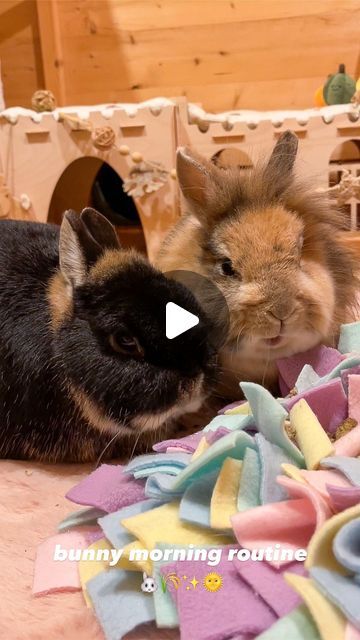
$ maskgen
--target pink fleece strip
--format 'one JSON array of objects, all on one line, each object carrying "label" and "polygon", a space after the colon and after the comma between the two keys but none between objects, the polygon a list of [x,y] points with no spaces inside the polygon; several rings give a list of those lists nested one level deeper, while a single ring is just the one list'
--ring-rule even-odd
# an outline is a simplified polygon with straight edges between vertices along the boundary
[{"label": "pink fleece strip", "polygon": [[358,425],[349,432],[334,443],[335,455],[352,457],[356,457],[360,455],[360,425]]},{"label": "pink fleece strip", "polygon": [[346,627],[346,630],[344,640],[360,640],[360,630],[356,628],[350,623],[348,623]]},{"label": "pink fleece strip", "polygon": [[348,377],[348,407],[349,405],[348,415],[359,423],[360,421],[360,375],[350,374]]},{"label": "pink fleece strip", "polygon": [[331,485],[343,488],[347,488],[352,486],[350,482],[346,479],[344,475],[337,471],[333,470],[318,470],[314,471],[310,470],[301,470],[300,473],[309,485],[319,493],[325,500],[329,500],[329,493],[327,489],[327,485]]},{"label": "pink fleece strip", "polygon": [[329,498],[328,500],[324,499],[318,491],[313,486],[303,483],[298,482],[291,478],[284,476],[278,476],[276,481],[286,489],[290,497],[296,499],[307,498],[312,505],[316,516],[316,523],[315,530],[322,526],[327,519],[333,515],[333,511]]},{"label": "pink fleece strip", "polygon": [[289,549],[294,550],[306,548],[308,543],[314,532],[316,525],[316,516],[312,502],[307,498],[290,500],[262,505],[235,515],[231,518],[233,529],[238,542],[244,547],[250,549],[256,549],[270,547],[279,542],[282,549]]},{"label": "pink fleece strip", "polygon": [[[66,533],[58,534],[47,539],[38,546],[34,570],[33,593],[38,596],[59,591],[73,591],[80,590],[81,587],[78,570],[78,562],[65,557],[72,551],[76,552],[85,549],[89,546],[89,541],[87,535],[74,531]],[[56,551],[59,559],[55,560],[54,557]]]}]

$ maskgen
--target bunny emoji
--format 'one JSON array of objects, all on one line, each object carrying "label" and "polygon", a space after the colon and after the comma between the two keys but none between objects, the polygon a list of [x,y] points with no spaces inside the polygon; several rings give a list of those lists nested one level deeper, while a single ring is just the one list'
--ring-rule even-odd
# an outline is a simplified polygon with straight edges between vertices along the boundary
[{"label": "bunny emoji", "polygon": [[141,590],[146,593],[153,593],[157,590],[157,586],[155,580],[151,577],[147,576],[147,575],[144,571],[143,576],[143,581],[141,585]]}]

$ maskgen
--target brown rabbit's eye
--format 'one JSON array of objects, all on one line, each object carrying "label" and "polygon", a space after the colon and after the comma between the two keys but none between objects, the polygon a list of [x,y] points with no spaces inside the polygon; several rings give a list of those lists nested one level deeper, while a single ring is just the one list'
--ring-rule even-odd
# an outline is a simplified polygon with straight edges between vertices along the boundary
[{"label": "brown rabbit's eye", "polygon": [[226,276],[233,276],[235,275],[235,271],[233,268],[231,260],[228,257],[221,262],[220,267],[222,274]]},{"label": "brown rabbit's eye", "polygon": [[110,335],[109,342],[115,352],[135,358],[140,359],[144,357],[144,351],[139,342],[136,338],[130,335],[125,333],[120,332],[115,334]]}]

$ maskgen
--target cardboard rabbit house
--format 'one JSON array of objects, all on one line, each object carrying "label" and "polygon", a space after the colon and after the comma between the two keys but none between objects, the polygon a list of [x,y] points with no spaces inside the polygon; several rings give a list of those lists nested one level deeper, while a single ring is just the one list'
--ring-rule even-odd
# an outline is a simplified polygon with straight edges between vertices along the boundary
[{"label": "cardboard rabbit house", "polygon": [[[340,205],[344,206],[344,214],[350,216],[351,228],[356,230],[360,213],[360,125],[359,108],[351,104],[331,106],[315,109],[264,112],[252,111],[233,111],[217,114],[206,113],[201,107],[192,104],[187,106],[180,103],[180,116],[177,121],[178,125],[178,145],[190,144],[202,154],[218,163],[225,163],[235,164],[245,169],[252,166],[253,162],[270,152],[279,136],[286,130],[292,130],[299,139],[299,158],[297,169],[301,174],[317,179],[320,189],[332,188],[338,199]],[[346,183],[352,186],[346,191]]]},{"label": "cardboard rabbit house", "polygon": [[180,145],[189,145],[219,164],[234,164],[244,169],[269,151],[283,131],[291,129],[300,139],[300,158],[298,170],[317,179],[320,188],[333,190],[350,221],[352,230],[358,228],[360,212],[360,130],[359,107],[351,104],[296,111],[259,112],[255,111],[235,111],[218,114],[208,114],[200,107],[181,99],[157,99],[138,104],[99,105],[86,107],[68,107],[44,113],[18,108],[3,110],[0,114],[0,217],[16,218],[60,223],[62,211],[69,206],[77,210],[89,204],[92,185],[100,166],[105,163],[114,169],[123,182],[124,190],[134,199],[143,231],[148,255],[154,256],[164,236],[180,215],[179,197],[175,178],[176,148]]},{"label": "cardboard rabbit house", "polygon": [[62,211],[69,207],[78,210],[89,204],[92,183],[103,162],[112,167],[124,182],[130,195],[134,195],[146,242],[149,256],[155,251],[167,228],[173,224],[176,218],[176,184],[172,178],[175,155],[175,104],[168,100],[155,100],[138,105],[101,105],[90,107],[69,107],[44,113],[19,108],[7,109],[0,114],[0,217],[19,218],[30,220],[60,222]]}]

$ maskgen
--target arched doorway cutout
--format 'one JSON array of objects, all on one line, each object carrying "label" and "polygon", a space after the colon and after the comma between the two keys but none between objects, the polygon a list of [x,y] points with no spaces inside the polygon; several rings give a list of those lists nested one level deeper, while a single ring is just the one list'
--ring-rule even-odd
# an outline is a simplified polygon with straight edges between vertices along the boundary
[{"label": "arched doorway cutout", "polygon": [[236,167],[242,170],[246,170],[252,168],[253,164],[250,158],[247,153],[242,150],[235,147],[226,147],[228,148],[221,149],[212,156],[211,159],[212,162],[221,168]]},{"label": "arched doorway cutout", "polygon": [[48,213],[48,222],[57,224],[61,223],[63,212],[70,208],[80,212],[85,206],[92,206],[105,216],[115,226],[123,248],[132,247],[146,254],[145,238],[140,218],[133,198],[125,193],[122,187],[123,181],[116,171],[106,162],[99,158],[86,156],[75,160],[67,166],[61,175],[53,192]]}]

